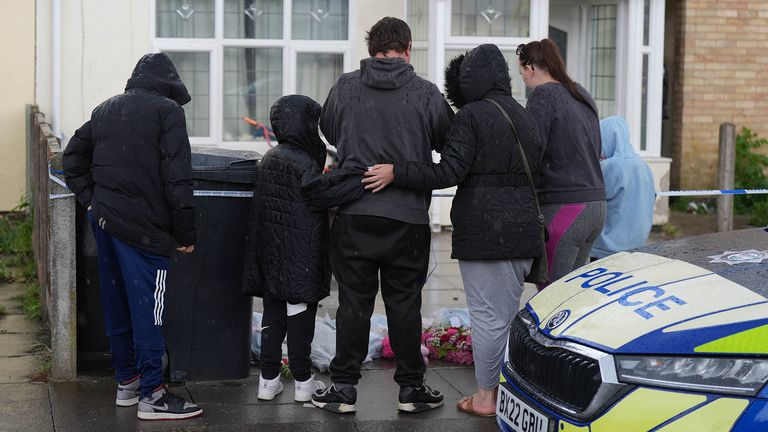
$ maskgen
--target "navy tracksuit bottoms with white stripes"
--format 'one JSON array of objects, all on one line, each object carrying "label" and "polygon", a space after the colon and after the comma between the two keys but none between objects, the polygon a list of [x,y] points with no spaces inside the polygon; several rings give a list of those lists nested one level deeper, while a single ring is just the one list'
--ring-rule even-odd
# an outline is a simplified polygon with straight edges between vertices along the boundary
[{"label": "navy tracksuit bottoms with white stripes", "polygon": [[168,258],[149,253],[127,244],[103,230],[92,218],[89,211],[89,217],[97,244],[102,303],[106,330],[109,341],[113,367],[116,372],[115,380],[119,382],[141,375],[141,396],[147,396],[163,382],[162,357],[165,351],[165,345],[161,330],[164,308],[165,281],[169,262]]}]

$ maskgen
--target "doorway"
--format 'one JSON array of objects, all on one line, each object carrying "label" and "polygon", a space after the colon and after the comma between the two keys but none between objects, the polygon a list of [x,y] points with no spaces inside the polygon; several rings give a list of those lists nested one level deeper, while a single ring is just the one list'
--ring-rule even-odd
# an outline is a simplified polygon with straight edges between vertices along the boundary
[{"label": "doorway", "polygon": [[569,75],[588,90],[597,104],[600,117],[603,118],[614,115],[621,115],[623,79],[620,59],[623,55],[622,45],[622,36],[618,31],[620,24],[625,22],[626,0],[619,1],[605,0],[591,1],[552,1],[550,5],[550,37],[557,44],[566,63]]}]

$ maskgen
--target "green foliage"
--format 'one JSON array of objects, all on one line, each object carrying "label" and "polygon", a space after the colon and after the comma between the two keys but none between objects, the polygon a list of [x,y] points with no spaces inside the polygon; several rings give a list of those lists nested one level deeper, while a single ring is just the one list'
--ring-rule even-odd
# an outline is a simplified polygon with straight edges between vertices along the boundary
[{"label": "green foliage", "polygon": [[7,315],[7,310],[5,306],[1,304],[0,305],[0,317]]},{"label": "green foliage", "polygon": [[37,320],[41,318],[41,308],[38,283],[30,282],[25,285],[24,293],[21,298],[22,309],[27,317],[32,320]]},{"label": "green foliage", "polygon": [[27,213],[10,213],[5,215],[0,216],[0,254],[9,255],[24,255],[31,256],[32,252],[32,241],[33,223],[32,216]]},{"label": "green foliage", "polygon": [[0,284],[13,282],[15,279],[12,273],[0,263]]},{"label": "green foliage", "polygon": [[668,222],[662,226],[662,231],[665,237],[675,238],[679,236],[680,234],[680,228],[677,226],[673,224]]},{"label": "green foliage", "polygon": [[[768,176],[765,171],[768,167],[768,155],[755,152],[768,144],[768,139],[760,138],[754,131],[744,127],[736,139],[735,184],[735,189],[768,189]],[[735,213],[748,214],[752,216],[750,224],[757,226],[763,226],[768,225],[768,195],[739,195],[735,197],[734,204]]]}]

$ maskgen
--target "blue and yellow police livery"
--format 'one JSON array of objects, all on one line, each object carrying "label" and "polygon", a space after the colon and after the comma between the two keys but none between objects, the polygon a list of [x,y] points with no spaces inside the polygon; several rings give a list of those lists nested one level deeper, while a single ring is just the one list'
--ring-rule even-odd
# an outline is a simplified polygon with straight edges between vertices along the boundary
[{"label": "blue and yellow police livery", "polygon": [[572,272],[533,297],[512,323],[499,393],[497,421],[502,430],[518,432],[677,432],[768,431],[768,285],[768,233],[756,229],[678,240],[608,257]]}]

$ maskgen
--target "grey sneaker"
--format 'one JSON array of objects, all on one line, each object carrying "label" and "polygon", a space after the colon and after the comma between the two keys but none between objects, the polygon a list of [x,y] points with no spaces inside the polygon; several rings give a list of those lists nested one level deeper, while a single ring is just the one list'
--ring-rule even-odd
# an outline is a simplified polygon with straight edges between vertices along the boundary
[{"label": "grey sneaker", "polygon": [[126,382],[118,383],[116,398],[116,405],[119,406],[127,407],[135,405],[139,402],[140,394],[140,377],[136,376],[133,380]]},{"label": "grey sneaker", "polygon": [[203,410],[196,405],[192,403],[187,402],[182,398],[172,393],[163,385],[148,397],[144,397],[139,400],[138,406],[137,417],[143,420],[174,420],[192,418],[202,414]]}]

